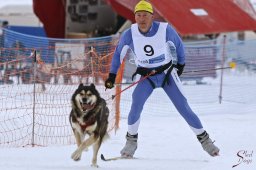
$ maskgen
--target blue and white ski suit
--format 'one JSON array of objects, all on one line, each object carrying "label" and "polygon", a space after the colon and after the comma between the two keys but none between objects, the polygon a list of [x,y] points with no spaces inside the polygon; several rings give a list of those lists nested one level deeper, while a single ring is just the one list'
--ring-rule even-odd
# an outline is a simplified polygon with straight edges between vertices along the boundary
[{"label": "blue and white ski suit", "polygon": [[[159,22],[154,21],[150,29],[147,33],[143,34],[139,31],[137,24],[132,24],[131,28],[127,29],[121,36],[113,57],[110,72],[116,74],[125,55],[128,49],[130,49],[135,53],[134,60],[137,67],[155,68],[168,63],[172,60],[172,57],[166,53],[166,43],[172,44],[176,48],[177,56],[177,61],[180,65],[185,63],[185,58],[184,49],[182,41],[176,31],[167,23]],[[169,83],[164,85],[163,87],[161,86],[166,74],[165,72],[148,77],[154,84],[156,88],[162,87],[178,111],[183,117],[189,125],[196,135],[200,134],[204,132],[204,130],[200,121],[196,114],[193,112],[188,104],[187,100],[183,94],[180,80],[175,69],[174,68],[169,76]],[[140,122],[140,118],[143,107],[146,101],[153,91],[154,89],[152,85],[149,81],[145,80],[137,84],[133,92],[132,97],[132,103],[128,118],[128,133],[132,135],[137,135]]]}]

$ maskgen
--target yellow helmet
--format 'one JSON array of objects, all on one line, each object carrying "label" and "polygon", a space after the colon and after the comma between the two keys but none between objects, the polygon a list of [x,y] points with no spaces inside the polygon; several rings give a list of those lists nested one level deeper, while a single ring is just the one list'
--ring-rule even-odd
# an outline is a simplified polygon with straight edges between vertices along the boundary
[{"label": "yellow helmet", "polygon": [[141,1],[137,3],[134,9],[134,13],[138,12],[139,11],[145,11],[150,13],[153,14],[153,9],[152,5],[148,2],[144,0],[141,0]]}]

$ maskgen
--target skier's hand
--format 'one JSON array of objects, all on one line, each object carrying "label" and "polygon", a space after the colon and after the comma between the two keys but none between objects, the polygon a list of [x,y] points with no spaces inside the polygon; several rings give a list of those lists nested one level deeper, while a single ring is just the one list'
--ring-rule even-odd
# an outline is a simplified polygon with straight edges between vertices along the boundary
[{"label": "skier's hand", "polygon": [[180,64],[178,63],[175,67],[177,68],[177,72],[178,76],[181,76],[183,72],[185,65],[186,64]]},{"label": "skier's hand", "polygon": [[109,73],[109,77],[108,78],[105,82],[105,85],[106,89],[112,89],[114,86],[116,76],[117,75],[113,73]]}]

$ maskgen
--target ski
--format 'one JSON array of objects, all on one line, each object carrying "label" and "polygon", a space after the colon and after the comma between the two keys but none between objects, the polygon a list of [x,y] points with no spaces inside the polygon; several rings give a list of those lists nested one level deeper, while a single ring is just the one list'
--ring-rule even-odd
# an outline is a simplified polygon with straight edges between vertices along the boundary
[{"label": "ski", "polygon": [[101,154],[101,160],[106,161],[111,161],[123,159],[137,159],[133,157],[126,157],[120,156],[108,158],[105,158],[103,154]]}]

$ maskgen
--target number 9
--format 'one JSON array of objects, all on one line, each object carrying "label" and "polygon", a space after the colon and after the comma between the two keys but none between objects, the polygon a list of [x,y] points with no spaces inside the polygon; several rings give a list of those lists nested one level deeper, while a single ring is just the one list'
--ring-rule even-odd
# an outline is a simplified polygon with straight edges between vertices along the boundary
[{"label": "number 9", "polygon": [[144,48],[144,50],[147,56],[151,56],[154,55],[154,51],[153,47],[149,45],[145,45]]}]

